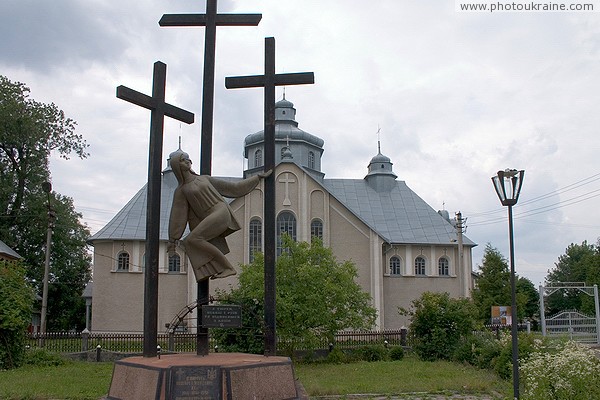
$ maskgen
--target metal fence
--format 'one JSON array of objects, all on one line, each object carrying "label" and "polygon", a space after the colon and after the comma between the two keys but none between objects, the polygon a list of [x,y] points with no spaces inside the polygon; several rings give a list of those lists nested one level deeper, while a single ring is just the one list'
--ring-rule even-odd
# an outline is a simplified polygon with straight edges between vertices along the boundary
[{"label": "metal fence", "polygon": [[[126,353],[143,353],[143,333],[106,333],[84,332],[80,333],[72,332],[50,332],[45,334],[33,333],[27,336],[27,345],[31,348],[44,348],[52,352],[69,353],[86,352],[100,348],[107,351]],[[320,345],[323,349],[329,348],[331,344],[343,349],[347,349],[372,344],[399,345],[408,346],[407,329],[399,330],[377,331],[342,332],[336,335],[333,344],[325,338]],[[157,340],[158,344],[162,350],[181,353],[196,351],[196,334],[175,332],[173,333],[159,333]],[[209,341],[209,349],[214,349],[217,342],[211,337]],[[303,349],[302,343],[298,345],[297,349]]]}]

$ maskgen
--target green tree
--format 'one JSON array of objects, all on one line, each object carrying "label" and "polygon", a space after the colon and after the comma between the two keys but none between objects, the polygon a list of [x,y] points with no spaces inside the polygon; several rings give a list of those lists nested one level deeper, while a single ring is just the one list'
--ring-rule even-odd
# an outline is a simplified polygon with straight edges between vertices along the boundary
[{"label": "green tree", "polygon": [[[355,280],[358,276],[356,266],[350,261],[338,262],[330,249],[323,246],[322,242],[316,238],[310,243],[293,241],[288,237],[284,237],[284,246],[288,250],[278,257],[276,264],[276,321],[277,333],[281,347],[291,356],[300,343],[313,349],[320,345],[323,340],[331,341],[336,333],[345,329],[371,329],[376,317],[376,311],[371,305],[370,295],[364,292]],[[252,264],[243,266],[239,278],[239,287],[231,290],[229,294],[223,293],[218,294],[223,298],[244,299],[248,303],[263,304],[264,294],[264,258],[259,253]]]},{"label": "green tree", "polygon": [[[473,301],[478,311],[479,320],[484,323],[490,323],[491,319],[491,306],[509,306],[512,302],[510,279],[510,272],[507,260],[498,250],[488,243],[484,252],[476,287],[473,291],[472,295]],[[516,275],[517,312],[519,320],[528,319],[533,320],[538,314],[538,310],[539,298],[538,293],[533,284],[529,279]]]},{"label": "green tree", "polygon": [[[577,244],[570,244],[563,255],[559,256],[558,260],[555,264],[554,268],[548,272],[546,279],[546,283],[557,284],[557,283],[578,282],[591,286],[595,284],[600,285],[600,242],[595,245],[584,241],[581,245]],[[595,312],[593,298],[577,290],[559,290],[546,298],[547,313],[550,315],[560,311],[574,309],[587,313],[593,314]]]},{"label": "green tree", "polygon": [[479,320],[488,324],[491,320],[491,306],[506,306],[511,304],[510,279],[510,273],[507,260],[498,250],[488,243],[485,249],[478,277],[476,283],[476,287],[472,293],[473,301],[478,311]]},{"label": "green tree", "polygon": [[22,364],[24,355],[24,338],[25,332],[31,320],[33,299],[33,292],[27,283],[25,277],[25,270],[20,262],[8,262],[0,259],[0,370],[18,367]]},{"label": "green tree", "polygon": [[13,82],[0,74],[0,239],[23,256],[27,277],[38,293],[41,293],[45,256],[46,231],[48,224],[48,203],[56,214],[51,256],[51,269],[48,305],[48,329],[66,329],[82,327],[84,304],[80,298],[83,287],[90,277],[89,268],[91,262],[86,242],[90,230],[80,222],[81,215],[75,211],[72,199],[53,192],[48,195],[42,188],[42,183],[51,179],[48,163],[51,152],[67,160],[73,154],[85,159],[87,145],[82,136],[75,133],[75,122],[69,118],[54,104],[44,104],[29,98],[29,89],[23,83]]},{"label": "green tree", "polygon": [[463,298],[459,299],[450,298],[449,293],[441,293],[425,292],[417,299],[412,302],[409,310],[399,309],[400,314],[409,316],[411,321],[409,330],[413,343],[413,348],[418,356],[423,360],[431,361],[441,359],[451,360],[455,350],[461,340],[471,335],[476,326],[476,322],[474,317],[476,309],[471,301]]}]

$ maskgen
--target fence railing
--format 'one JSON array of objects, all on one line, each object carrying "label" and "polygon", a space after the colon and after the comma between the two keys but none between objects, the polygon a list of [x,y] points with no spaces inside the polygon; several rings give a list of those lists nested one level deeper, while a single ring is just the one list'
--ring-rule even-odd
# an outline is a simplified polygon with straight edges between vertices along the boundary
[{"label": "fence railing", "polygon": [[[143,353],[143,333],[100,333],[84,331],[80,333],[72,332],[51,332],[43,334],[31,333],[27,335],[27,345],[31,348],[43,347],[49,351],[65,353],[73,353],[91,351],[99,348],[108,351],[126,353]],[[411,340],[405,328],[396,330],[339,332],[332,343],[326,339],[321,342],[320,347],[326,349],[332,346],[342,349],[349,349],[372,344],[382,344],[388,346],[411,346]],[[196,351],[196,333],[174,332],[170,333],[158,333],[157,342],[161,349],[165,351],[183,353],[187,352],[192,353]],[[501,331],[510,331],[510,325],[490,325],[485,327],[487,332],[493,332],[499,337]],[[218,343],[210,336],[209,341],[209,347],[212,351]],[[520,331],[530,331],[527,324],[518,325]],[[296,345],[297,350],[306,350],[301,343]],[[286,344],[280,341],[279,343],[282,347]]]},{"label": "fence railing", "polygon": [[[27,335],[27,345],[31,348],[44,348],[52,352],[69,353],[85,352],[100,348],[108,351],[128,353],[143,353],[143,333],[98,333],[85,331],[81,333],[71,332],[49,332],[44,334],[32,333]],[[370,344],[401,345],[408,346],[407,332],[405,328],[400,330],[376,331],[342,332],[337,334],[333,343],[323,339],[322,346],[325,350],[332,345],[343,349],[347,349]],[[181,353],[196,351],[196,334],[175,332],[173,333],[158,333],[157,342],[162,350]],[[211,337],[209,341],[209,348],[213,350],[218,343]],[[302,344],[297,349],[302,349]]]}]

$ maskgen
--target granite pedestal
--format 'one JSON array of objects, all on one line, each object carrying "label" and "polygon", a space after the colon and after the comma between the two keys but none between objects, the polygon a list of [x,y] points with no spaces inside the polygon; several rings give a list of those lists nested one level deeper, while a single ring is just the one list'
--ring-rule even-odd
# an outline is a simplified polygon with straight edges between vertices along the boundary
[{"label": "granite pedestal", "polygon": [[288,357],[268,357],[260,355],[237,353],[215,353],[204,356],[181,354],[163,355],[159,358],[129,357],[115,362],[112,379],[107,399],[112,400],[271,400],[296,399],[299,397],[291,361]]}]

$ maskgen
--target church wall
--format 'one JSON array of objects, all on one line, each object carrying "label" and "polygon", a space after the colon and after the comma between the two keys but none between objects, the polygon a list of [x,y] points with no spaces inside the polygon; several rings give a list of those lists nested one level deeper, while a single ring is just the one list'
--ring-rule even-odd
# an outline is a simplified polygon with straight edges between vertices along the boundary
[{"label": "church wall", "polygon": [[[93,273],[94,285],[92,308],[92,330],[98,332],[143,332],[144,288],[143,258],[145,249],[143,243],[137,241],[117,242],[96,242],[94,248],[94,269]],[[180,274],[168,273],[166,248],[163,242],[160,252],[161,256],[159,263],[159,284],[158,327],[159,332],[164,331],[166,325],[187,303],[187,263],[182,260],[182,270]],[[130,255],[130,272],[116,272],[116,264],[117,254],[122,251],[127,251]]]}]

